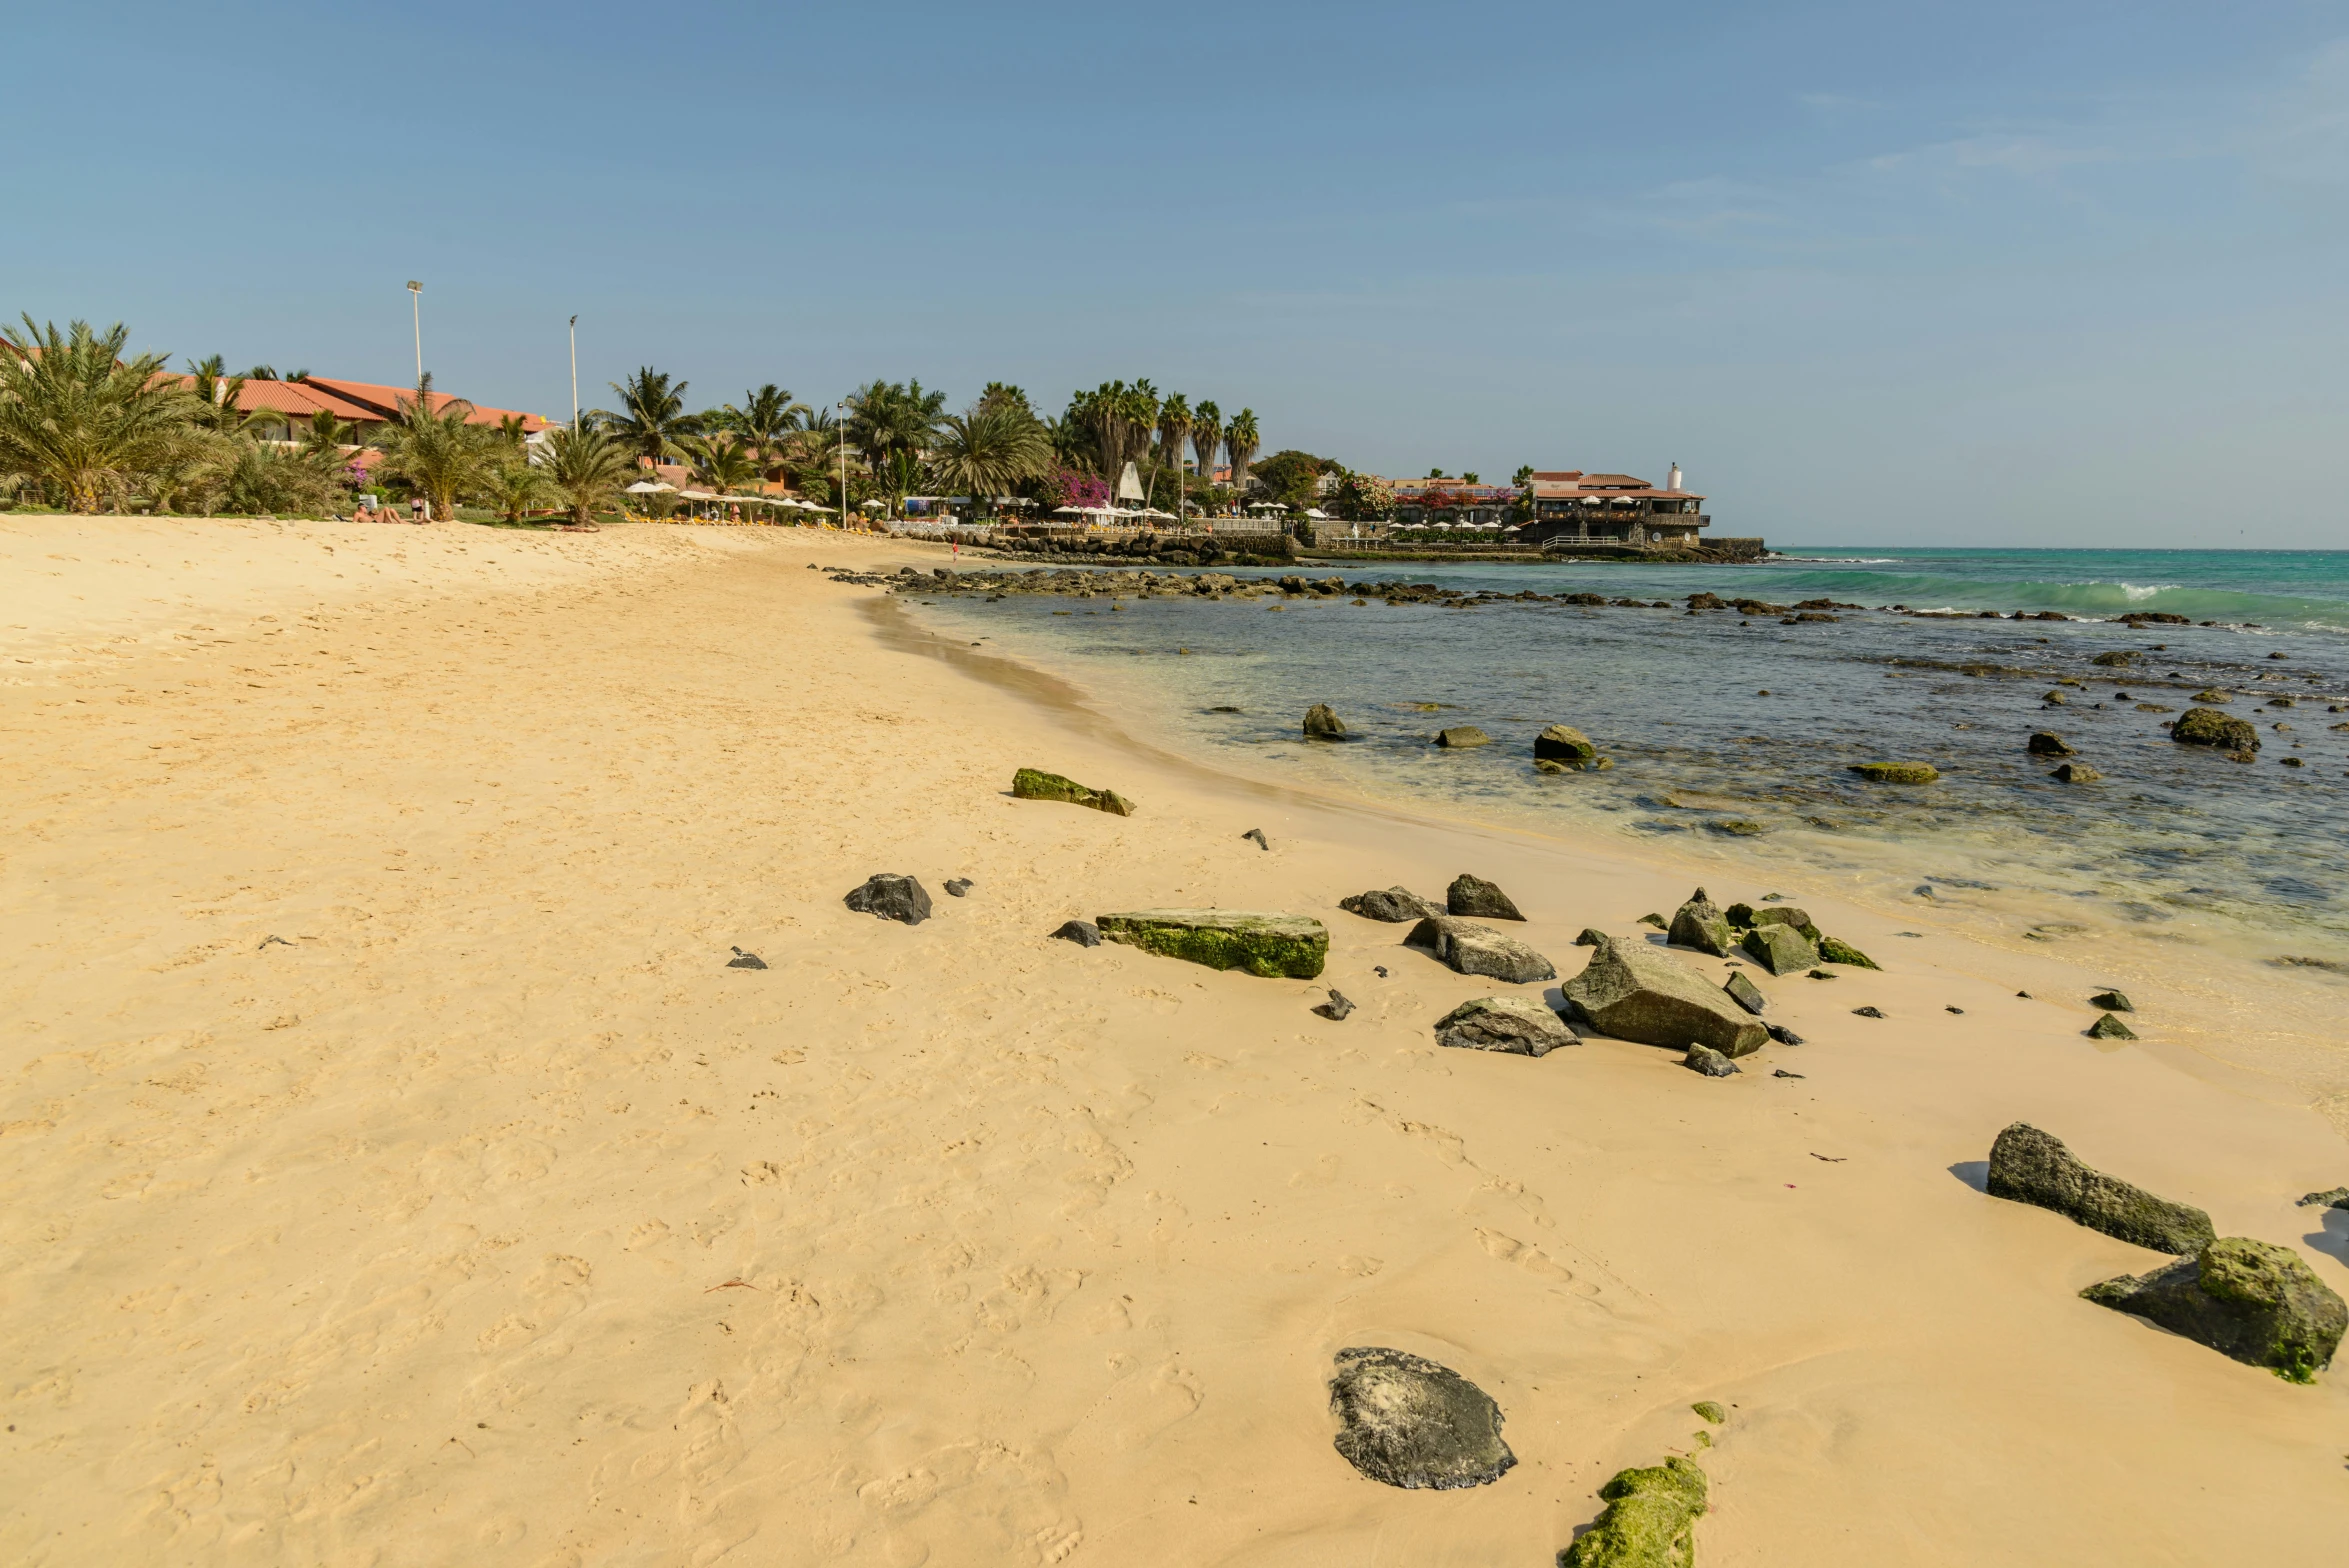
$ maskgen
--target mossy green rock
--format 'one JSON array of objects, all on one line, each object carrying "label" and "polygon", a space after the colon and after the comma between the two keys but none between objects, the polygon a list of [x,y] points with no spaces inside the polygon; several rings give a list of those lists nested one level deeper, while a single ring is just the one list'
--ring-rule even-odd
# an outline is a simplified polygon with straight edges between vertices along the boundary
[{"label": "mossy green rock", "polygon": [[1592,1528],[1557,1556],[1558,1568],[1694,1568],[1693,1524],[1709,1507],[1705,1473],[1690,1459],[1672,1455],[1661,1465],[1622,1471],[1599,1490],[1608,1505]]},{"label": "mossy green rock", "polygon": [[2088,1287],[2081,1294],[2090,1301],[2140,1316],[2249,1365],[2265,1367],[2294,1382],[2312,1382],[2315,1372],[2328,1366],[2349,1323],[2349,1306],[2291,1250],[2248,1237],[2215,1239],[2198,1253],[2141,1276],[2125,1276]]},{"label": "mossy green rock", "polygon": [[1935,783],[1940,776],[1937,769],[1930,764],[1915,762],[1869,762],[1852,765],[1849,770],[1872,782],[1917,785]]},{"label": "mossy green rock", "polygon": [[1727,1418],[1727,1411],[1718,1401],[1706,1400],[1695,1402],[1691,1407],[1692,1411],[1708,1422],[1715,1425],[1724,1424]]},{"label": "mossy green rock", "polygon": [[1101,915],[1094,921],[1106,939],[1221,970],[1238,969],[1263,977],[1316,978],[1322,973],[1327,958],[1328,934],[1321,922],[1307,917],[1214,909],[1155,909]]},{"label": "mossy green rock", "polygon": [[1823,962],[1870,969],[1880,969],[1879,965],[1858,949],[1832,936],[1822,936],[1817,944]]},{"label": "mossy green rock", "polygon": [[1744,951],[1774,975],[1799,973],[1816,965],[1822,960],[1818,949],[1793,926],[1775,923],[1756,925],[1747,932],[1742,945]]},{"label": "mossy green rock", "polygon": [[1986,1187],[1992,1196],[2048,1208],[2092,1229],[2153,1250],[2183,1256],[2197,1254],[2217,1238],[2208,1214],[2198,1208],[2164,1199],[2084,1164],[2059,1140],[2037,1128],[2018,1122],[2001,1131],[1991,1150]]},{"label": "mossy green rock", "polygon": [[1439,731],[1435,741],[1438,746],[1449,749],[1467,749],[1481,747],[1491,744],[1490,736],[1477,726],[1456,726]]},{"label": "mossy green rock", "polygon": [[2174,742],[2213,747],[2230,751],[2258,751],[2260,742],[2256,728],[2250,721],[2228,715],[2208,707],[2190,708],[2171,728],[2170,735]]},{"label": "mossy green rock", "polygon": [[2139,1038],[2132,1029],[2115,1015],[2108,1013],[2099,1017],[2085,1033],[2088,1038],[2135,1041]]},{"label": "mossy green rock", "polygon": [[1561,988],[1571,1013],[1610,1037],[1685,1051],[1691,1043],[1700,1043],[1733,1058],[1759,1049],[1769,1039],[1766,1029],[1722,992],[1676,959],[1645,945],[1610,941],[1596,948],[1586,968]]},{"label": "mossy green rock", "polygon": [[1016,770],[1011,792],[1015,798],[1064,802],[1125,817],[1133,815],[1133,804],[1111,790],[1095,790],[1059,775],[1024,767]]},{"label": "mossy green rock", "polygon": [[1692,948],[1716,956],[1727,956],[1732,947],[1733,940],[1728,919],[1720,909],[1711,903],[1703,888],[1698,888],[1676,912],[1667,929],[1668,941],[1675,945]]}]

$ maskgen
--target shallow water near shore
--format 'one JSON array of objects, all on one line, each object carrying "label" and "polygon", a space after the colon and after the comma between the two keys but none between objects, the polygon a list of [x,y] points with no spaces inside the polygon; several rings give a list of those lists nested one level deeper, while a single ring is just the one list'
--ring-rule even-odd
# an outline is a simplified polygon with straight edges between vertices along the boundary
[{"label": "shallow water near shore", "polygon": [[[1873,605],[2108,614],[2144,609],[2233,621],[2213,627],[1933,618],[1869,610],[1799,625],[1729,612],[1489,602],[1470,609],[1325,598],[1279,600],[1009,596],[915,599],[936,626],[1067,675],[1143,733],[1266,776],[1455,808],[1523,825],[1581,826],[1844,877],[1948,911],[1968,908],[2023,939],[2057,941],[2109,924],[2258,957],[2349,962],[2349,837],[2340,826],[2349,780],[2349,631],[2349,554],[1807,550],[1755,567],[1360,565],[1305,569],[1308,578],[1431,582],[1455,589],[1681,600],[1699,590],[1784,603],[1821,596]],[[2209,687],[2233,694],[2225,709],[2258,725],[2264,749],[2250,765],[2170,741],[2162,727]],[[1531,768],[1532,736],[1553,721],[1581,727],[1615,763],[1608,772],[1545,777]],[[2064,785],[2024,741],[2052,729],[2104,776],[2100,784]],[[1924,788],[1866,784],[1848,766],[1882,758],[1932,762],[1943,779]],[[1312,702],[1334,705],[1355,735],[1347,744],[1305,743],[1298,720]],[[1456,752],[1431,744],[1438,728],[1481,726],[1495,744]],[[2137,655],[2122,669],[2089,662],[2111,650]]]}]

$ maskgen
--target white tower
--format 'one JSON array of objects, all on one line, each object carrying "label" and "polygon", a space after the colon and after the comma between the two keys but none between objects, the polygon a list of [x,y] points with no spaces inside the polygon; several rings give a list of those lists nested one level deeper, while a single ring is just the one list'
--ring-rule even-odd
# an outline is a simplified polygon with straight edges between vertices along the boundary
[{"label": "white tower", "polygon": [[1682,488],[1683,478],[1679,465],[1675,462],[1670,467],[1667,489],[1671,491],[1677,491]]}]

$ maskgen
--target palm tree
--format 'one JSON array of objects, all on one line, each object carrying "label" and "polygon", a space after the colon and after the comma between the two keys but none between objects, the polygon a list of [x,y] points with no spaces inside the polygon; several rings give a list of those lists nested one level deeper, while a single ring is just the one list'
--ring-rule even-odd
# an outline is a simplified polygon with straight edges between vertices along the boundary
[{"label": "palm tree", "polygon": [[695,472],[714,489],[723,494],[741,490],[760,478],[761,469],[746,441],[721,436],[688,438],[683,446]]},{"label": "palm tree", "polygon": [[931,465],[938,482],[948,491],[965,490],[972,497],[974,514],[983,509],[989,498],[1051,471],[1054,454],[1044,427],[1023,402],[984,396],[963,413],[943,419]]},{"label": "palm tree", "polygon": [[61,335],[52,321],[43,331],[26,314],[23,331],[0,331],[0,473],[21,474],[63,494],[71,511],[95,513],[104,498],[122,496],[140,476],[164,465],[188,444],[197,408],[180,381],[165,374],[166,357],[147,353],[125,360],[127,329],[118,322],[101,335],[79,320]]},{"label": "palm tree", "polygon": [[680,452],[683,438],[703,433],[703,417],[685,413],[684,395],[689,384],[642,366],[627,383],[609,383],[622,404],[620,411],[596,410],[592,414],[628,451],[656,463]]},{"label": "palm tree", "polygon": [[1184,486],[1183,471],[1183,450],[1193,419],[1186,396],[1178,393],[1169,395],[1160,405],[1157,427],[1162,461],[1173,471],[1177,484],[1177,517],[1181,515]]},{"label": "palm tree", "polygon": [[874,477],[895,503],[918,481],[919,459],[935,442],[945,400],[943,392],[925,391],[917,379],[903,385],[876,381],[852,394],[848,401],[847,441],[862,454]]},{"label": "palm tree", "polygon": [[542,468],[525,455],[517,454],[495,465],[488,473],[485,488],[504,520],[513,525],[522,525],[526,511],[548,500],[554,493],[554,487]]},{"label": "palm tree", "polygon": [[797,419],[809,411],[794,400],[791,393],[770,383],[746,392],[743,406],[727,405],[722,411],[725,427],[748,444],[750,457],[763,471],[786,434],[798,427]]},{"label": "palm tree", "polygon": [[1259,448],[1260,438],[1256,420],[1251,409],[1243,408],[1224,431],[1224,446],[1232,468],[1232,484],[1235,494],[1246,489],[1248,464]]},{"label": "palm tree", "polygon": [[629,450],[620,442],[594,428],[572,429],[556,428],[541,447],[534,461],[553,494],[568,508],[573,526],[591,526],[594,511],[617,496],[635,465]]},{"label": "palm tree", "polygon": [[1202,400],[1192,412],[1191,439],[1197,458],[1198,472],[1203,488],[1213,485],[1216,455],[1223,438],[1220,409],[1212,400]]},{"label": "palm tree", "polygon": [[468,424],[475,407],[463,399],[445,398],[437,411],[433,408],[430,373],[421,378],[413,395],[400,398],[396,414],[376,433],[373,443],[385,453],[380,471],[407,479],[425,496],[431,518],[454,521],[457,496],[475,488],[493,469],[507,447],[496,428]]}]

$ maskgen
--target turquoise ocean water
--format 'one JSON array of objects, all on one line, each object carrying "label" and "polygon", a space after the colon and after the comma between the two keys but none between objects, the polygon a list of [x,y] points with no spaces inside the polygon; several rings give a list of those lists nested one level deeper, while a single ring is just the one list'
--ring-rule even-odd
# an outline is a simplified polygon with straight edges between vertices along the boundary
[{"label": "turquoise ocean water", "polygon": [[[1468,609],[1320,600],[1206,602],[1189,598],[938,598],[916,613],[1065,677],[1134,715],[1175,748],[1249,771],[1532,824],[1584,827],[1868,878],[1947,903],[1998,896],[2057,932],[2082,919],[2257,953],[2349,957],[2349,551],[2267,552],[1944,550],[1808,547],[1745,568],[1569,563],[1528,566],[1332,564],[1304,576],[1678,601],[1699,590],[1784,604],[1821,597],[1872,607],[1829,622],[1784,626],[1776,616],[1492,602]],[[2170,741],[2161,726],[2214,688],[2261,730],[2262,752],[2249,766]],[[1607,773],[1546,777],[1530,768],[1531,736],[1551,721],[1576,724],[1616,763]],[[2038,729],[2054,729],[2105,779],[2067,787],[2024,744]],[[1877,758],[1932,761],[1943,782],[1914,790],[1865,784],[1847,765]],[[1340,747],[1303,743],[1298,720],[1312,702],[1332,703],[1360,737]],[[1437,727],[1478,724],[1496,744],[1460,753],[1429,744]],[[2062,611],[2065,622],[1918,617],[1926,610]],[[2108,619],[2135,609],[2219,624],[2133,628]],[[2108,651],[2135,655],[2122,669],[2090,662]]]}]

